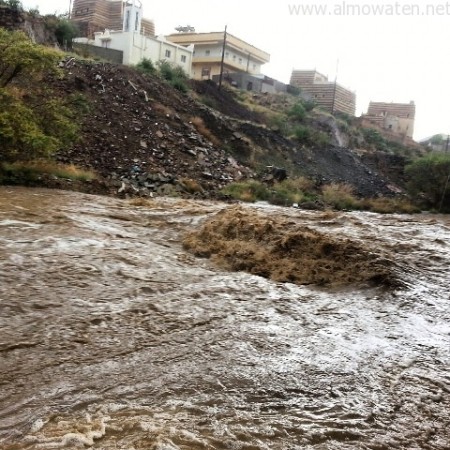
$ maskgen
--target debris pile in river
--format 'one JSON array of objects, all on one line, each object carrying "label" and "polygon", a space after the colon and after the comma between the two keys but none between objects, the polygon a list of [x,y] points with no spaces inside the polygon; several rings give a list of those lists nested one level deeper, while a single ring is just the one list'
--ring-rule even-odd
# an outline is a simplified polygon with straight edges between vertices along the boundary
[{"label": "debris pile in river", "polygon": [[339,239],[283,219],[263,216],[254,211],[244,209],[238,205],[223,210],[205,223],[201,228],[188,234],[183,241],[184,247],[200,257],[211,257],[215,263],[229,270],[244,271],[280,282],[289,282],[301,285],[315,284],[340,286],[361,283],[386,286],[397,285],[393,262],[381,256],[372,250],[347,239]]}]

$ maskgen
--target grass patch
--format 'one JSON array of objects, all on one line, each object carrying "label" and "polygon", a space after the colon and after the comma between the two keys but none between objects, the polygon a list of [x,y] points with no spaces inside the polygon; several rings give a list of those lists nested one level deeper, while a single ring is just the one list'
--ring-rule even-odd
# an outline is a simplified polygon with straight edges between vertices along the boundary
[{"label": "grass patch", "polygon": [[40,180],[44,176],[53,176],[59,178],[67,179],[75,181],[90,181],[98,177],[93,171],[78,168],[74,165],[64,165],[46,161],[32,161],[28,162],[2,163],[0,167],[0,179],[3,183],[14,182],[31,182]]},{"label": "grass patch", "polygon": [[361,208],[361,203],[353,194],[353,187],[347,184],[333,183],[322,188],[322,198],[325,203],[326,204],[338,210],[353,210]]},{"label": "grass patch", "polygon": [[408,199],[402,198],[393,198],[379,197],[381,198],[368,199],[362,200],[361,204],[363,209],[383,214],[401,213],[402,214],[412,214],[420,212],[420,208],[412,204]]},{"label": "grass patch", "polygon": [[221,192],[224,194],[241,201],[250,203],[259,200],[266,200],[270,197],[270,193],[266,185],[260,182],[253,180],[246,181],[237,183],[232,183],[225,187]]},{"label": "grass patch", "polygon": [[202,193],[204,192],[204,190],[200,183],[198,181],[188,178],[181,178],[178,182],[178,183],[183,190],[191,194]]},{"label": "grass patch", "polygon": [[316,195],[313,191],[313,182],[301,176],[300,178],[288,179],[270,186],[255,180],[229,184],[220,192],[233,198],[244,202],[267,201],[272,204],[282,206],[291,206],[295,203],[300,203],[316,197]]},{"label": "grass patch", "polygon": [[208,129],[203,120],[201,117],[196,116],[191,118],[190,121],[197,131],[200,134],[214,144],[214,145],[219,146],[221,145],[221,141]]}]

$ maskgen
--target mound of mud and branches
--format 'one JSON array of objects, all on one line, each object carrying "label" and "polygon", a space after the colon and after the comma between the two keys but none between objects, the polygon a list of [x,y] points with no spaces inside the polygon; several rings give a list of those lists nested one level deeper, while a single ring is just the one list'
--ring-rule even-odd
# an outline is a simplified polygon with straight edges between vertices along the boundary
[{"label": "mound of mud and branches", "polygon": [[389,287],[398,284],[393,269],[394,264],[370,249],[346,239],[339,239],[283,219],[263,216],[253,211],[237,206],[222,210],[199,229],[188,234],[183,241],[184,248],[192,252],[197,256],[212,258],[215,263],[228,270],[243,271],[279,282],[289,282],[301,285],[341,286],[359,284]]}]

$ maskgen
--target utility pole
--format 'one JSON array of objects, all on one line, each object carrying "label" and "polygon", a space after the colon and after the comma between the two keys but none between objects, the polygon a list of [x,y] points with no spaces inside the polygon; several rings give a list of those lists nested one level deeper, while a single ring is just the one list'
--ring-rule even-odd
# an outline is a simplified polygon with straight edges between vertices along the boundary
[{"label": "utility pole", "polygon": [[219,85],[218,89],[221,90],[223,77],[224,63],[225,53],[227,37],[227,25],[225,26],[224,35],[223,44],[221,61],[220,72],[219,81]]}]

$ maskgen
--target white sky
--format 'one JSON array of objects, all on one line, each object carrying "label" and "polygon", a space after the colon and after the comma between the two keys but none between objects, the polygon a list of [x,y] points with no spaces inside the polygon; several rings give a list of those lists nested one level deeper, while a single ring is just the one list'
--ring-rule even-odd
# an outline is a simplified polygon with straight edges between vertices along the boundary
[{"label": "white sky", "polygon": [[[405,0],[276,0],[143,0],[144,16],[155,21],[157,34],[170,34],[178,24],[195,26],[197,32],[221,31],[227,25],[230,33],[271,54],[271,62],[263,67],[264,74],[288,83],[292,69],[316,69],[334,79],[339,59],[338,82],[357,93],[357,116],[366,111],[369,101],[406,102],[414,100],[416,104],[416,119],[415,136],[417,140],[439,133],[450,133],[450,83],[448,77],[450,62],[448,47],[450,43],[450,5],[444,0],[417,0],[417,4]],[[53,0],[22,0],[25,7],[38,7],[41,13],[66,12],[70,6]],[[289,5],[301,5],[305,7],[324,5],[328,8],[326,14],[290,14]],[[360,11],[360,15],[337,15],[346,4],[349,13]],[[380,7],[377,14],[373,13],[374,4]]]}]

